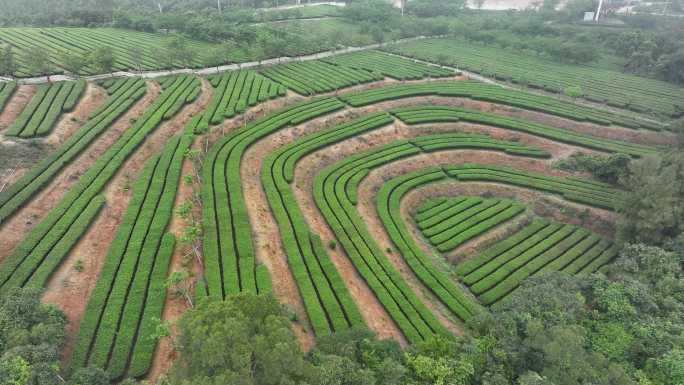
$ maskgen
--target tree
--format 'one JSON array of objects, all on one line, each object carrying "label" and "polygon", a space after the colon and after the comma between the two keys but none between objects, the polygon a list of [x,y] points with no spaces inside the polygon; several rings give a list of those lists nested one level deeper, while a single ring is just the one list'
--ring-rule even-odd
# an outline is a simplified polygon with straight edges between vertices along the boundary
[{"label": "tree", "polygon": [[662,55],[658,60],[655,66],[657,73],[664,79],[671,82],[679,84],[684,84],[684,48],[682,48],[673,53]]},{"label": "tree", "polygon": [[219,66],[226,64],[230,64],[231,60],[230,59],[236,50],[237,46],[232,40],[227,40],[219,47],[214,49],[210,52],[208,60],[210,64],[216,67],[217,73],[219,72]]},{"label": "tree", "polygon": [[672,151],[661,158],[653,156],[646,157],[630,163],[628,174],[622,178],[621,184],[630,188],[619,201],[618,211],[621,215],[618,220],[618,236],[622,241],[641,242],[658,245],[662,245],[675,239],[681,235],[684,229],[684,154],[677,151]]},{"label": "tree", "polygon": [[0,75],[9,76],[13,76],[17,69],[17,65],[14,57],[13,48],[11,45],[5,45],[0,52]]},{"label": "tree", "polygon": [[629,155],[619,153],[608,155],[586,155],[580,152],[572,154],[570,157],[557,161],[555,166],[561,169],[569,171],[589,172],[597,179],[601,181],[613,184],[618,184],[621,178],[628,174],[629,170],[629,165],[632,159]]},{"label": "tree", "polygon": [[110,384],[109,378],[105,371],[99,368],[93,367],[78,368],[71,377],[67,385],[106,385]]},{"label": "tree", "polygon": [[112,48],[108,46],[102,46],[93,51],[90,56],[90,60],[97,71],[101,73],[111,73],[115,62],[115,58],[114,53]]},{"label": "tree", "polygon": [[564,89],[564,91],[565,95],[574,99],[583,96],[583,92],[580,86],[569,86]]},{"label": "tree", "polygon": [[143,57],[143,52],[141,47],[136,45],[136,46],[132,47],[130,51],[130,56],[136,71],[140,72],[142,71]]},{"label": "tree", "polygon": [[60,51],[60,61],[64,69],[77,76],[78,76],[81,71],[87,64],[88,58],[81,54],[73,51]]},{"label": "tree", "polygon": [[52,64],[51,59],[47,51],[37,46],[32,46],[27,53],[27,57],[31,58],[27,64],[31,73],[38,75],[46,75],[49,83],[50,77],[52,70]]},{"label": "tree", "polygon": [[40,302],[41,290],[31,288],[29,289],[11,289],[4,292],[0,297],[0,383],[21,385],[30,384],[43,385],[60,383],[59,367],[60,351],[64,341],[64,327],[66,323],[66,318],[62,312],[52,306],[44,305]]},{"label": "tree", "polygon": [[169,374],[170,384],[191,383],[214,384],[261,384],[268,385],[300,383],[309,376],[312,368],[305,360],[298,343],[290,327],[290,322],[282,306],[272,296],[241,294],[222,301],[203,302],[193,309],[185,313],[178,324],[180,334],[177,341],[180,358]]},{"label": "tree", "polygon": [[180,298],[184,298],[190,308],[194,307],[192,297],[192,289],[194,286],[194,282],[190,278],[190,273],[184,269],[183,270],[175,271],[170,274],[165,283],[166,288],[170,289],[172,297]]},{"label": "tree", "polygon": [[191,66],[193,61],[194,55],[193,51],[189,45],[187,40],[182,36],[177,36],[170,40],[165,47],[171,63],[180,63],[185,69]]}]

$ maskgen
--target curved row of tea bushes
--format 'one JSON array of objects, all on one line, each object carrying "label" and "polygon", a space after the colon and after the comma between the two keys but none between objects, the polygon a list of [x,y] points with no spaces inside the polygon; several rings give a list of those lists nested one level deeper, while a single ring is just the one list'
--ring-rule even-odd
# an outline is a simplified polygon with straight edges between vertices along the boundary
[{"label": "curved row of tea bushes", "polygon": [[243,113],[247,108],[270,99],[285,95],[286,91],[285,87],[268,79],[254,71],[247,70],[227,72],[221,75],[215,75],[208,78],[215,89],[215,91],[211,101],[205,110],[199,129],[206,131],[210,124],[219,124],[225,119],[229,119],[240,113]]},{"label": "curved row of tea bushes", "polygon": [[[86,171],[57,204],[26,236],[10,255],[0,265],[0,291],[13,287],[33,286],[42,287],[67,254],[78,238],[69,236],[79,225],[78,216],[102,190],[132,153],[163,121],[168,110],[174,109],[178,98],[185,98],[188,91],[198,86],[197,79],[191,76],[179,76],[175,85],[162,93],[158,98],[132,126],[122,134],[116,142]],[[85,232],[85,228],[78,232],[79,237]],[[71,241],[64,243],[67,238]]]},{"label": "curved row of tea bushes", "polygon": [[456,75],[453,71],[440,67],[416,62],[413,60],[375,50],[365,50],[358,52],[336,56],[324,59],[324,61],[343,67],[362,69],[400,80],[416,80],[430,77],[435,78],[447,77]]},{"label": "curved row of tea bushes", "polygon": [[437,262],[427,255],[423,251],[416,243],[401,217],[400,208],[400,202],[403,196],[411,190],[422,185],[446,180],[447,176],[440,168],[433,168],[424,172],[414,173],[408,173],[392,179],[385,183],[377,193],[376,202],[378,214],[390,238],[400,254],[416,275],[445,305],[452,313],[462,320],[467,320],[481,310],[476,300],[467,294],[467,291],[455,284],[447,272],[439,267]]},{"label": "curved row of tea bushes", "polygon": [[313,234],[298,206],[292,186],[296,163],[303,157],[324,147],[346,139],[392,123],[393,119],[387,113],[376,113],[304,137],[270,154],[264,161],[262,169],[262,182],[273,213],[278,223],[285,252],[288,257],[288,262],[297,283],[313,328],[317,335],[324,335],[351,327],[365,324],[347,288],[318,237]]},{"label": "curved row of tea bushes", "polygon": [[293,124],[298,124],[305,121],[343,108],[344,104],[335,98],[320,98],[283,109],[233,132],[215,144],[209,152],[204,162],[202,191],[204,239],[203,246],[204,268],[204,283],[197,286],[197,293],[200,297],[205,296],[220,300],[229,295],[244,292],[258,293],[265,289],[258,285],[257,273],[259,269],[256,262],[252,239],[251,227],[245,203],[240,174],[240,166],[243,154],[250,145],[269,134]]},{"label": "curved row of tea bushes", "polygon": [[75,82],[59,82],[48,85],[40,85],[37,92],[22,111],[15,121],[8,129],[5,134],[9,136],[15,136],[23,138],[28,138],[47,135],[50,132],[62,113],[71,111],[74,107],[83,93],[86,84],[84,80],[80,80]]},{"label": "curved row of tea bushes", "polygon": [[418,124],[460,121],[498,127],[530,134],[560,142],[601,151],[623,153],[638,157],[656,153],[657,149],[652,147],[631,143],[599,138],[574,132],[569,130],[560,129],[520,119],[462,108],[446,106],[412,106],[392,110],[391,112],[407,124]]},{"label": "curved row of tea bushes", "polygon": [[444,167],[445,172],[459,181],[480,181],[506,184],[529,188],[561,196],[566,200],[609,210],[613,210],[620,197],[618,191],[607,185],[575,178],[566,178],[549,176],[539,173],[522,171],[502,166],[496,166],[473,164],[466,163],[461,165]]},{"label": "curved row of tea bushes", "polygon": [[[498,243],[474,258],[464,261],[456,268],[456,272],[485,305],[492,304],[516,288],[519,283],[529,275],[553,271],[564,271],[574,274],[594,271],[615,257],[616,249],[609,246],[610,242],[577,227],[557,224],[549,225],[547,221],[537,220],[514,235]],[[442,182],[454,177],[458,182],[485,181],[509,184],[550,192],[549,186],[543,186],[538,182],[542,175],[495,166],[485,166],[469,164],[442,167],[430,167],[402,175],[386,182],[379,192],[377,198],[378,212],[392,240],[406,260],[417,258],[431,263],[412,237],[401,217],[400,206],[401,197],[413,188],[430,183]],[[451,199],[440,199],[428,201],[425,206],[418,209],[415,219],[420,230],[434,229],[452,218],[455,211],[466,212],[469,208],[481,206],[483,199],[470,197],[460,197]],[[565,189],[579,189],[581,185],[603,189],[599,186],[568,178],[544,177],[558,185],[556,192]],[[469,233],[465,240],[484,233],[492,227],[482,222],[471,222],[469,227],[461,226],[463,231]],[[506,263],[537,244],[537,248],[504,267]],[[519,271],[510,273],[537,256],[541,256]],[[478,177],[466,176],[470,173],[481,173]],[[576,232],[566,242],[558,243]],[[500,201],[491,199],[495,207]],[[494,177],[494,170],[499,173]],[[561,187],[566,181],[568,185]],[[431,288],[436,286],[427,284]]]},{"label": "curved row of tea bushes", "polygon": [[[500,151],[513,150],[534,150],[517,143],[494,140],[484,135],[454,134],[424,136],[408,140],[402,140],[351,156],[326,168],[316,176],[314,183],[314,196],[316,203],[360,274],[368,284],[403,333],[410,342],[417,342],[444,332],[443,327],[412,291],[372,237],[347,193],[356,189],[347,187],[352,183],[359,184],[355,175],[396,160],[424,152],[423,147],[431,150],[468,149],[475,148]],[[436,295],[458,316],[467,319],[470,315],[467,304],[455,305],[454,296],[440,286],[432,288]],[[434,280],[431,275],[426,275],[418,265],[409,261],[410,265],[421,280],[429,286]]]},{"label": "curved row of tea bushes", "polygon": [[160,319],[166,293],[164,284],[173,247],[173,236],[164,233],[171,219],[185,153],[194,140],[193,130],[199,120],[199,116],[189,122],[183,135],[173,137],[166,144],[160,155],[149,160],[133,187],[133,195],[112,243],[95,288],[90,298],[80,325],[78,340],[72,360],[72,367],[95,366],[107,370],[110,378],[133,377],[143,376],[150,367],[156,342],[152,337],[155,331],[155,318]]},{"label": "curved row of tea bushes", "polygon": [[636,129],[660,130],[664,128],[662,124],[636,117],[578,104],[565,100],[502,87],[496,85],[474,81],[436,81],[427,83],[400,84],[379,88],[345,93],[339,97],[352,106],[358,107],[385,101],[418,96],[430,96],[459,97],[485,101],[554,115],[564,118],[582,122],[589,122],[601,125],[616,125]]},{"label": "curved row of tea bushes", "polygon": [[16,182],[0,193],[0,223],[5,220],[56,177],[63,168],[71,162],[81,153],[101,134],[115,121],[127,111],[146,93],[146,86],[144,81],[130,78],[116,81],[116,90],[112,92],[104,104],[91,114],[86,123],[68,138],[60,147],[37,164]]}]

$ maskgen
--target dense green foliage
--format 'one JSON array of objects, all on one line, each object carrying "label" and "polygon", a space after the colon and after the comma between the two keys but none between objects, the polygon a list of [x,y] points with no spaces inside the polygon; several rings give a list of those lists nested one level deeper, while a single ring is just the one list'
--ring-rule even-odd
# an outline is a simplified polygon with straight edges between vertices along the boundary
[{"label": "dense green foliage", "polygon": [[492,307],[491,312],[483,313],[469,321],[470,332],[463,337],[431,339],[403,350],[393,341],[379,341],[366,331],[354,329],[317,339],[316,347],[306,355],[302,353],[289,326],[286,312],[271,297],[243,295],[205,304],[187,313],[179,323],[181,334],[177,341],[182,357],[161,385],[242,383],[247,384],[413,384],[521,385],[544,384],[580,385],[589,383],[611,385],[643,384],[666,385],[682,383],[682,352],[683,302],[679,294],[683,286],[680,255],[644,245],[634,245],[626,248],[617,260],[606,269],[606,275],[587,275],[575,277],[562,273],[552,273],[533,277],[523,282],[520,288]]},{"label": "dense green foliage", "polygon": [[176,342],[181,357],[163,383],[175,385],[205,384],[209,385],[236,384],[301,384],[310,374],[310,366],[306,363],[297,341],[290,327],[290,322],[284,309],[273,297],[265,295],[258,296],[243,294],[231,297],[224,301],[206,301],[193,310],[188,311],[178,323],[181,333]]},{"label": "dense green foliage", "polygon": [[609,155],[586,155],[582,153],[574,153],[569,157],[558,161],[555,165],[560,169],[578,172],[587,172],[593,175],[597,179],[604,182],[612,184],[617,184],[621,178],[625,176],[628,171],[628,167],[631,159],[628,155],[618,153]]},{"label": "dense green foliage", "polygon": [[59,383],[59,368],[60,350],[64,342],[64,327],[66,323],[66,318],[63,313],[53,306],[40,303],[41,291],[36,289],[13,289],[0,295],[0,383],[10,385],[46,385]]},{"label": "dense green foliage", "polygon": [[624,242],[647,242],[680,250],[684,241],[684,183],[684,158],[680,150],[673,150],[662,157],[647,157],[642,160],[630,162],[628,169],[619,182],[630,190],[624,194],[622,202],[618,209],[622,215],[618,221],[618,237]]}]

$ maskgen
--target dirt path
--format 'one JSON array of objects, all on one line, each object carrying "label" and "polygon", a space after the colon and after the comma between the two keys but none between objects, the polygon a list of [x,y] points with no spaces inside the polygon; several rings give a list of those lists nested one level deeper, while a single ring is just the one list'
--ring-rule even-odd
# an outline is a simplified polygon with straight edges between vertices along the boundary
[{"label": "dirt path", "polygon": [[124,131],[130,127],[130,119],[137,117],[155,100],[160,88],[150,81],[146,95],[142,98],[110,127],[96,139],[91,144],[88,148],[65,167],[60,173],[31,200],[23,207],[18,210],[13,216],[5,221],[0,228],[0,237],[3,241],[0,245],[0,259],[10,254],[23,237],[27,233],[53,208],[54,208],[63,196],[101,155],[117,140]]},{"label": "dirt path", "polygon": [[10,99],[0,114],[0,131],[3,131],[7,128],[14,122],[26,105],[37,91],[37,86],[31,85],[19,85]]},{"label": "dirt path", "polygon": [[[165,122],[150,135],[123,164],[104,189],[106,204],[87,231],[50,279],[43,300],[55,304],[64,311],[69,321],[66,328],[67,337],[65,347],[62,352],[63,362],[69,361],[74,346],[75,335],[89,296],[94,287],[110,246],[132,194],[132,186],[146,161],[162,149],[170,137],[182,131],[185,123],[209,102],[208,92],[202,92],[194,103],[186,106],[170,120]],[[83,272],[77,272],[73,267],[80,259],[84,267]],[[157,83],[148,83],[148,90],[153,87],[155,95],[160,91]],[[203,91],[206,91],[207,83],[203,83]]]}]

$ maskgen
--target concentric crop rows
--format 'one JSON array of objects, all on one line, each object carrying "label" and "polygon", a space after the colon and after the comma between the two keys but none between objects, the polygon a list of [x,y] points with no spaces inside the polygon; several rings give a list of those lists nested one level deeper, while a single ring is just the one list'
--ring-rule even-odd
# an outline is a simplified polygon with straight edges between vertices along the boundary
[{"label": "concentric crop rows", "polygon": [[163,92],[154,104],[100,157],[65,195],[61,200],[27,235],[10,256],[5,259],[0,266],[0,291],[10,287],[36,286],[40,287],[44,286],[53,272],[87,228],[89,222],[95,217],[97,202],[102,203],[99,195],[104,187],[138,146],[155,130],[170,112],[176,113],[180,107],[176,100],[185,100],[199,85],[199,79],[189,76],[180,76],[172,87]]},{"label": "concentric crop rows", "polygon": [[70,138],[54,152],[41,161],[16,182],[0,193],[0,223],[5,220],[30,199],[57,175],[66,166],[82,152],[117,119],[127,111],[138,100],[146,93],[146,87],[144,81],[137,79],[125,79],[113,82],[108,91],[110,95],[103,105],[93,112],[85,124],[69,137]]},{"label": "concentric crop rows", "polygon": [[[259,292],[259,276],[249,221],[240,184],[240,163],[245,150],[254,142],[279,129],[344,108],[336,98],[326,98],[289,107],[227,136],[212,148],[205,163],[203,192],[205,236],[204,240],[205,280],[197,292],[215,299],[242,291]],[[350,300],[349,295],[318,237],[308,226],[297,206],[292,187],[295,165],[302,156],[334,143],[362,133],[392,120],[388,115],[381,113],[363,117],[355,121],[303,137],[291,144],[279,149],[265,159],[262,171],[262,182],[281,233],[284,248],[314,330],[318,334],[324,334],[362,322]],[[373,159],[364,158],[344,173],[330,167],[315,179],[314,196],[317,204],[353,263],[409,341],[418,341],[430,335],[444,333],[445,329],[409,288],[365,229],[362,220],[353,210],[356,199],[356,187],[373,166]],[[613,190],[599,183],[550,177],[503,168],[465,164],[438,170],[445,179],[479,180],[511,184],[558,194],[568,200],[609,208],[617,198]],[[550,156],[547,152],[517,143],[496,141],[484,135],[442,134],[398,142],[399,146],[387,149],[380,163],[419,153],[452,149],[482,149],[503,151],[515,155],[543,158]],[[480,308],[478,302],[445,278],[438,279],[439,269],[429,264],[430,260],[418,252],[409,263],[416,274],[456,316],[465,320]],[[451,243],[460,244],[511,217],[522,209],[520,205],[503,202],[506,207],[490,216],[491,210],[455,227]],[[597,141],[577,144],[586,147],[599,147],[605,151],[619,151],[618,144],[630,149],[631,144],[582,136]],[[537,132],[523,126],[534,124],[517,119],[515,125],[507,121],[503,127],[523,130],[538,135],[540,130],[557,130],[543,126]],[[633,155],[651,153],[656,149],[645,146],[634,146]],[[391,112],[398,117],[406,111],[399,109]],[[570,130],[558,130],[559,134],[574,135]],[[480,117],[482,124],[491,124],[490,120]],[[460,109],[463,114],[480,112]],[[483,114],[487,118],[497,118],[492,114]],[[341,99],[348,100],[348,94],[342,94]],[[346,162],[358,158],[352,155]]]},{"label": "concentric crop rows", "polygon": [[488,305],[499,300],[511,292],[527,277],[551,271],[562,271],[571,274],[592,273],[612,260],[617,254],[617,247],[607,240],[584,229],[569,225],[558,224],[539,219],[511,236],[495,244],[478,255],[460,264],[456,270],[464,282],[483,304]]},{"label": "concentric crop rows", "polygon": [[647,146],[594,137],[564,129],[560,129],[521,119],[468,109],[455,107],[431,105],[427,106],[414,106],[394,109],[390,112],[409,125],[419,124],[449,122],[467,122],[503,128],[526,133],[564,143],[602,151],[617,152],[635,156],[641,156],[653,154],[656,149]]},{"label": "concentric crop rows", "polygon": [[314,134],[308,135],[274,152],[265,159],[262,172],[262,180],[265,191],[275,217],[278,222],[284,249],[288,257],[288,261],[303,298],[311,323],[316,334],[323,335],[363,323],[361,316],[337,270],[331,261],[319,237],[313,233],[307,224],[295,198],[291,183],[294,183],[294,170],[299,159],[323,147],[388,124],[393,121],[387,113],[377,113]]},{"label": "concentric crop rows", "polygon": [[185,134],[174,137],[167,142],[161,154],[149,160],[133,188],[133,195],[107,256],[106,261],[90,299],[80,326],[78,341],[71,364],[78,367],[93,366],[106,369],[110,378],[139,377],[145,374],[150,367],[156,341],[152,338],[156,325],[154,320],[160,318],[166,294],[165,281],[174,242],[173,236],[165,231],[171,217],[184,157],[194,138],[193,132],[199,116],[188,123]]},{"label": "concentric crop rows", "polygon": [[611,106],[630,109],[642,113],[651,113],[673,117],[684,115],[684,90],[668,83],[656,80],[588,66],[565,65],[544,60],[500,48],[469,44],[457,39],[430,39],[396,45],[387,49],[392,52],[433,62],[446,61],[439,64],[454,66],[490,77],[552,92],[563,92],[566,87],[580,86],[586,99],[607,104]]},{"label": "concentric crop rows", "polygon": [[[409,231],[400,213],[400,203],[403,196],[411,190],[424,185],[443,182],[453,179],[459,182],[479,181],[509,184],[530,189],[560,193],[564,190],[584,190],[583,194],[604,194],[609,192],[592,182],[585,182],[568,178],[549,177],[496,166],[485,166],[470,164],[461,164],[441,168],[435,167],[418,170],[392,179],[384,184],[377,195],[378,212],[391,239],[407,262],[419,267],[411,267],[418,277],[427,275],[422,269],[432,271],[433,277],[437,277],[441,274],[418,245]],[[479,213],[485,213],[503,202],[511,206],[516,203],[493,199],[485,200],[474,197],[458,197],[460,198],[433,200],[428,202],[417,210],[415,220],[421,230],[436,229],[440,226],[455,234],[455,241],[448,247],[444,247],[439,251],[447,251],[474,237],[485,233],[495,224],[508,219],[520,209],[520,205],[506,214],[497,218],[496,214],[480,220],[461,221],[453,227],[452,219],[460,216],[453,211],[467,212],[470,207],[482,207],[487,201],[493,205]],[[506,250],[505,244],[513,245],[511,240],[507,240],[474,258],[462,263],[457,270],[460,275],[465,277],[464,282],[470,286],[492,271],[493,262],[485,268],[481,268],[472,276],[467,275]],[[578,248],[552,264],[544,266],[541,272],[562,270],[566,267],[563,261],[569,263],[578,258],[573,267],[563,270],[574,273],[580,270],[593,272],[602,264],[609,262],[604,258],[586,267],[592,259],[588,249]],[[498,289],[487,295],[478,297],[483,304],[489,305],[515,288],[519,282],[528,276],[521,271],[500,287],[507,289]],[[434,278],[428,279],[420,278],[434,292],[440,279]],[[510,239],[521,239],[533,233],[534,225]],[[539,240],[545,239],[549,234],[539,234]],[[589,234],[584,230],[568,226],[585,234]],[[483,292],[472,288],[474,293],[479,295]],[[540,259],[532,266],[537,266],[544,260]],[[617,199],[616,192],[612,190],[613,198]],[[600,237],[592,235],[591,241]],[[438,295],[444,302],[444,295]],[[551,188],[550,184],[555,184],[556,188]]]},{"label": "concentric crop rows", "polygon": [[459,197],[452,199],[446,200],[439,205],[415,217],[417,225],[424,237],[440,252],[447,252],[454,249],[473,237],[485,232],[494,227],[514,217],[524,211],[524,206],[511,200],[503,199],[485,199],[478,197]]},{"label": "concentric crop rows", "polygon": [[5,134],[9,136],[15,136],[23,138],[28,138],[45,135],[49,133],[63,112],[69,112],[75,107],[85,88],[86,83],[83,79],[75,82],[59,82],[46,85],[40,85],[37,92],[32,98],[15,121],[8,129]]},{"label": "concentric crop rows", "polygon": [[[403,140],[351,156],[324,169],[314,180],[314,196],[316,203],[355,266],[409,341],[416,342],[435,334],[444,332],[441,325],[410,289],[396,269],[370,234],[361,217],[354,207],[357,196],[355,192],[361,179],[372,169],[400,159],[435,150],[476,149],[530,153],[536,150],[516,143],[495,140],[481,135],[455,134],[444,134],[418,137],[410,140]],[[476,311],[477,306],[465,297],[432,267],[422,263],[421,258],[407,258],[407,262],[418,276],[457,317],[466,320]],[[383,198],[378,199],[379,204],[384,204]]]},{"label": "concentric crop rows", "polygon": [[400,80],[416,80],[430,77],[435,78],[448,77],[456,75],[453,71],[436,66],[416,62],[412,60],[379,51],[369,50],[342,55],[324,59],[324,61],[340,66],[365,70]]}]

